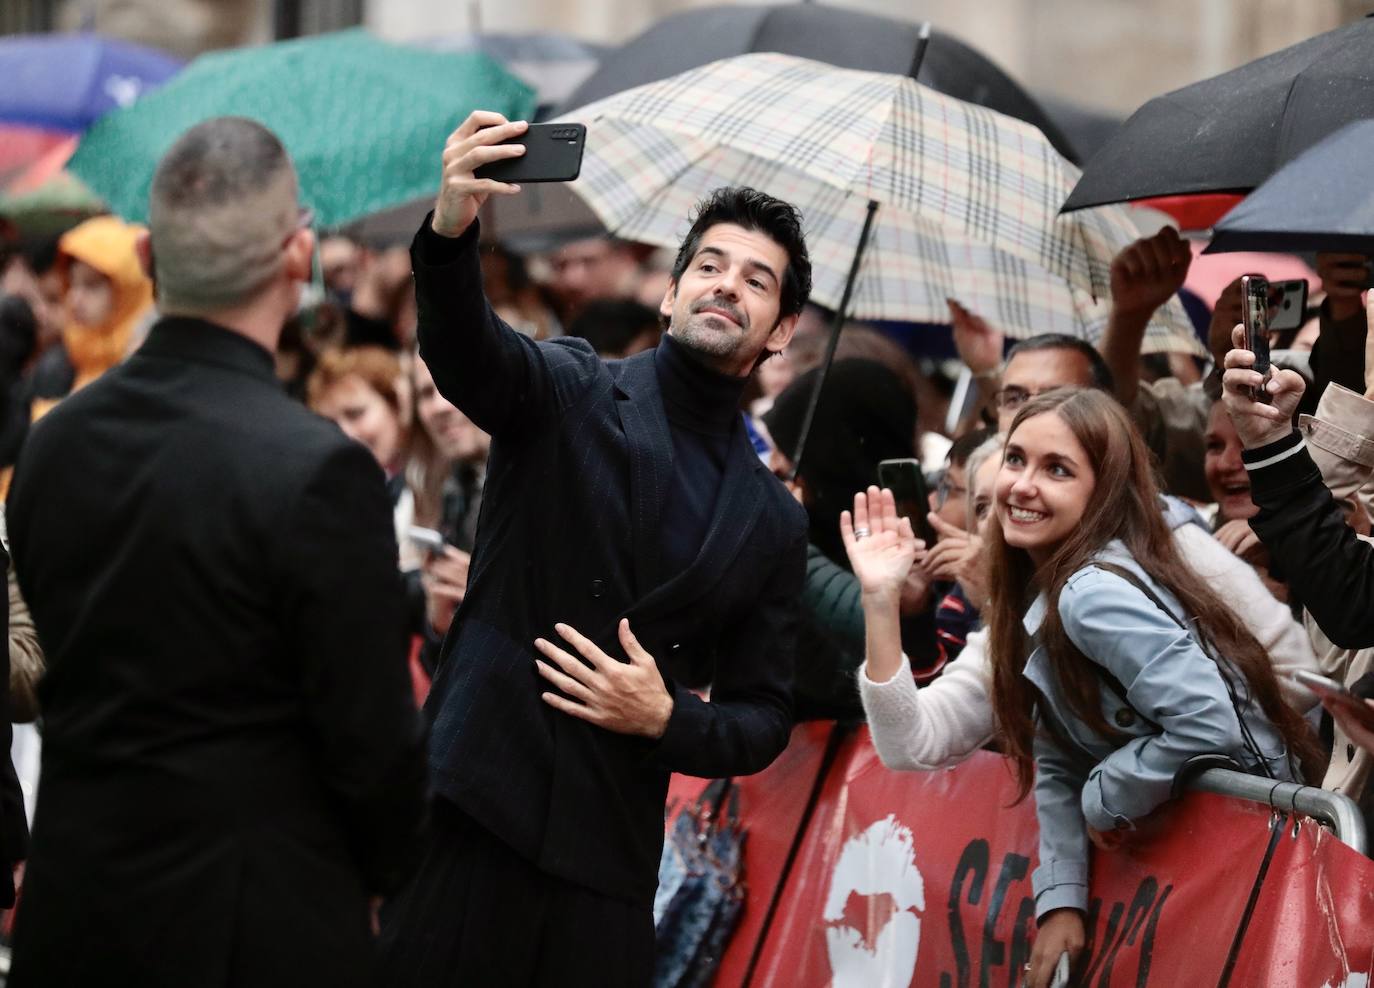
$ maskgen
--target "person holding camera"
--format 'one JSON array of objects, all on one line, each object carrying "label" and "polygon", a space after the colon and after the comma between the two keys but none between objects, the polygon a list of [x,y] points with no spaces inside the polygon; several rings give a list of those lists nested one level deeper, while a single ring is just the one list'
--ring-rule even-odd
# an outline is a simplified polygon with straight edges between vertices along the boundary
[{"label": "person holding camera", "polygon": [[1245,347],[1245,329],[1238,325],[1233,332],[1233,349],[1226,355],[1223,398],[1244,448],[1242,457],[1251,482],[1250,496],[1259,509],[1249,523],[1270,554],[1274,566],[1300,592],[1310,614],[1330,642],[1341,648],[1358,649],[1374,645],[1374,548],[1348,525],[1346,508],[1333,497],[1309,448],[1342,453],[1348,459],[1374,467],[1374,401],[1333,382],[1322,395],[1317,416],[1303,416],[1300,429],[1293,422],[1307,385],[1302,376],[1292,370],[1273,368],[1265,375],[1254,370],[1255,354]]},{"label": "person holding camera", "polygon": [[443,153],[443,179],[434,210],[412,243],[421,353],[440,392],[492,438],[484,498],[465,596],[455,616],[428,700],[434,829],[420,874],[384,912],[382,985],[645,985],[653,973],[653,912],[669,773],[717,777],[761,771],[784,749],[790,737],[793,648],[806,555],[806,515],[755,455],[738,410],[744,386],[758,364],[787,345],[810,289],[810,264],[796,209],[750,188],[720,188],[702,203],[679,252],[660,311],[670,325],[658,348],[606,363],[579,337],[537,342],[505,325],[484,296],[478,255],[480,207],[489,196],[515,194],[519,187],[475,174],[485,164],[520,156],[526,124],[479,110],[454,131]]}]

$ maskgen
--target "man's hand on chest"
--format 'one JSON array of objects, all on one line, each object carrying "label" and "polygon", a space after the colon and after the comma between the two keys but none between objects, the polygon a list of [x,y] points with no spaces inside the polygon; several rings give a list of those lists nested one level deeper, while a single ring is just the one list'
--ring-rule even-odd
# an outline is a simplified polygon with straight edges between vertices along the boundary
[{"label": "man's hand on chest", "polygon": [[619,662],[571,626],[556,623],[555,629],[576,655],[542,638],[535,640],[535,645],[548,661],[535,660],[540,674],[562,693],[544,692],[541,698],[554,708],[616,733],[638,735],[654,739],[662,737],[672,713],[673,701],[653,657],[644,650],[630,630],[628,619],[621,619],[618,636],[630,662]]}]

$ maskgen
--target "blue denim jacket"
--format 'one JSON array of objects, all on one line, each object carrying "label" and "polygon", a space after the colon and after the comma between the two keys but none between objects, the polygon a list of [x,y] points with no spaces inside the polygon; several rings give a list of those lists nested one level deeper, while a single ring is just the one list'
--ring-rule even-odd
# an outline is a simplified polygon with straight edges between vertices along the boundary
[{"label": "blue denim jacket", "polygon": [[[1106,721],[1131,736],[1128,742],[1102,736],[1071,716],[1038,635],[1048,601],[1043,594],[1034,601],[1022,620],[1033,647],[1023,672],[1045,698],[1037,716],[1052,719],[1058,733],[1052,735],[1039,723],[1034,752],[1037,770],[1034,790],[1040,834],[1040,864],[1033,876],[1037,917],[1062,906],[1086,910],[1088,895],[1088,827],[1101,831],[1129,828],[1170,798],[1174,776],[1188,758],[1205,752],[1230,755],[1249,771],[1265,774],[1242,741],[1240,724],[1220,669],[1194,639],[1191,618],[1187,632],[1136,587],[1118,575],[1088,565],[1069,578],[1059,597],[1059,613],[1066,634],[1084,655],[1116,678],[1129,700],[1125,703],[1104,677],[1100,702]],[[1293,778],[1282,737],[1252,700],[1243,678],[1231,676],[1244,719],[1276,779]],[[1097,557],[1131,572],[1182,620],[1184,610],[1176,599],[1145,572],[1120,541],[1112,541]]]}]

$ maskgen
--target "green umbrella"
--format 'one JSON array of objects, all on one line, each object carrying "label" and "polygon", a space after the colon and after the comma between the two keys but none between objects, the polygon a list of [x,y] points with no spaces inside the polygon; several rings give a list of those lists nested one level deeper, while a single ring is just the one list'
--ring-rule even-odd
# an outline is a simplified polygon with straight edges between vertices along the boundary
[{"label": "green umbrella", "polygon": [[201,56],[168,84],[128,107],[103,117],[86,133],[68,167],[127,220],[146,221],[149,187],[157,162],[179,135],[198,122],[220,115],[246,116],[264,123],[281,138],[299,170],[303,201],[313,208],[320,226],[332,227],[436,191],[441,169],[440,157],[446,137],[475,108],[495,110],[513,119],[528,118],[534,107],[533,91],[484,54],[430,52],[383,43],[360,29]]}]

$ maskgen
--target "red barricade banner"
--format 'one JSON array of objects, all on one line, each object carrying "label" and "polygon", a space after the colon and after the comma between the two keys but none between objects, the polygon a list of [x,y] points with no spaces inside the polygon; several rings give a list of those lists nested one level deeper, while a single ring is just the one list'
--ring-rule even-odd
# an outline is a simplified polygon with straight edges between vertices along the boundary
[{"label": "red barricade banner", "polygon": [[[847,740],[827,780],[750,985],[776,988],[902,986],[957,988],[1018,985],[1033,935],[1034,915],[1030,876],[1035,866],[1036,826],[1032,799],[1013,805],[1015,786],[1005,759],[985,752],[952,769],[930,773],[896,773],[883,768],[865,730]],[[1087,985],[1168,986],[1217,985],[1268,846],[1272,815],[1267,808],[1195,793],[1155,814],[1133,844],[1110,853],[1093,852],[1088,952],[1078,983]],[[1275,854],[1231,986],[1364,987],[1374,943],[1374,866],[1307,822]],[[749,912],[771,891],[755,871],[753,806],[745,806],[751,834],[745,860],[751,885]],[[718,985],[739,985],[722,972]],[[731,951],[741,950],[742,929]]]},{"label": "red barricade banner", "polygon": [[1273,858],[1231,981],[1232,986],[1287,985],[1317,988],[1369,988],[1374,963],[1374,863],[1337,840],[1334,835],[1306,817],[1295,828],[1290,817]]},{"label": "red barricade banner", "polygon": [[[745,851],[745,880],[748,892],[743,912],[718,969],[716,983],[721,986],[742,984],[753,949],[761,933],[769,901],[782,876],[785,859],[800,825],[807,802],[820,769],[826,745],[835,724],[828,721],[812,721],[795,725],[788,747],[767,769],[755,775],[738,778],[742,818],[747,828]],[[709,780],[675,775],[670,782],[669,798],[673,816],[699,796]]]}]

